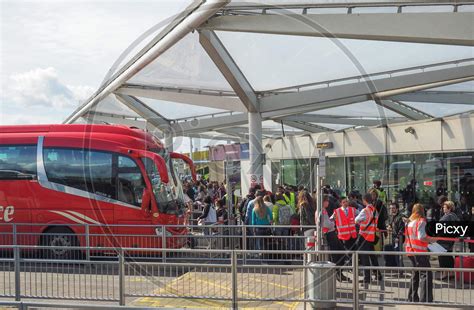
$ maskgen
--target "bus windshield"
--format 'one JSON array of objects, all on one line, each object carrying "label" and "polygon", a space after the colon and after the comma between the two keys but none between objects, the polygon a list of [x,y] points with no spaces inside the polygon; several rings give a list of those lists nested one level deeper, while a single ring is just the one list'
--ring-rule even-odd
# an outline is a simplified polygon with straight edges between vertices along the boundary
[{"label": "bus windshield", "polygon": [[152,185],[152,189],[158,205],[158,208],[161,213],[168,214],[181,215],[184,213],[185,205],[183,189],[181,182],[176,176],[174,170],[171,170],[171,159],[169,154],[162,152],[158,155],[162,156],[167,164],[167,168],[169,179],[169,183],[167,184],[162,182],[157,168],[153,161],[148,158],[142,158],[148,176]]}]

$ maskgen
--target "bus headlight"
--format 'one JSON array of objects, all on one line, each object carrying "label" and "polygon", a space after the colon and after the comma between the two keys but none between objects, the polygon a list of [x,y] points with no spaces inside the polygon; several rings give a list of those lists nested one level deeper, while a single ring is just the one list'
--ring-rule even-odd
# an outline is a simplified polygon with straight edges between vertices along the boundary
[{"label": "bus headlight", "polygon": [[168,231],[165,227],[157,227],[155,230],[156,235],[159,236],[163,236],[163,229],[165,232],[165,236],[169,237],[172,236],[172,233]]}]

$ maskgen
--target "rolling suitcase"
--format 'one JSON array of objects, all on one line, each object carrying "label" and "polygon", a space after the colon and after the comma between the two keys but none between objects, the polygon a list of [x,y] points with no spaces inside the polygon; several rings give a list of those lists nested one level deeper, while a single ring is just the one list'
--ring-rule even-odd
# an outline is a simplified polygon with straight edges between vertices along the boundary
[{"label": "rolling suitcase", "polygon": [[[474,268],[474,257],[463,257],[463,268]],[[465,283],[474,283],[474,272],[463,272],[464,282]],[[460,258],[458,255],[455,259],[455,268],[460,268]],[[457,281],[461,281],[461,274],[460,272],[456,272],[456,279]]]}]

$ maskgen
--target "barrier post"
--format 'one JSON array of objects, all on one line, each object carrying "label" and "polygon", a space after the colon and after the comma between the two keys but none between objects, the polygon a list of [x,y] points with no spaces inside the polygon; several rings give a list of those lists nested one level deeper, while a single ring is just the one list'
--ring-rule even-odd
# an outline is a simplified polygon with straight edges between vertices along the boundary
[{"label": "barrier post", "polygon": [[355,250],[352,254],[353,284],[353,308],[356,310],[360,309],[359,308],[359,289],[358,276],[359,272],[358,259],[359,259],[357,250],[356,252]]},{"label": "barrier post", "polygon": [[14,223],[12,229],[13,236],[12,237],[13,241],[13,245],[15,246],[18,245],[17,234],[17,225],[18,224]]},{"label": "barrier post", "polygon": [[119,305],[124,307],[125,303],[125,262],[123,249],[120,249],[119,252],[119,267],[118,265],[119,271]]},{"label": "barrier post", "polygon": [[20,301],[21,299],[21,294],[20,275],[20,267],[21,269],[20,262],[20,250],[17,245],[16,247],[15,245],[14,252],[14,267],[15,287],[15,301]]},{"label": "barrier post", "polygon": [[86,224],[85,227],[85,235],[86,255],[86,260],[89,261],[90,261],[90,256],[91,258],[90,251],[90,231],[89,224]]},{"label": "barrier post", "polygon": [[162,241],[162,261],[165,262],[166,262],[166,254],[167,256],[166,249],[167,245],[166,244],[166,228],[163,224],[161,227],[161,229],[162,237],[161,235]]},{"label": "barrier post", "polygon": [[247,251],[247,229],[246,225],[242,225],[242,247],[244,252],[243,253],[243,260],[244,266],[246,263],[247,255],[246,251]]},{"label": "barrier post", "polygon": [[237,258],[237,254],[235,250],[234,249],[231,253],[231,271],[232,291],[232,309],[238,309],[238,291],[237,287],[238,283],[237,278],[237,265],[238,261]]}]

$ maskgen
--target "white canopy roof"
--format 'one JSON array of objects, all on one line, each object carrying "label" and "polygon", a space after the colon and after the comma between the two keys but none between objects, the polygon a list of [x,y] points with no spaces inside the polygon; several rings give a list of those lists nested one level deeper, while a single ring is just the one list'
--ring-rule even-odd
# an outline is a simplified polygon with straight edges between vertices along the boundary
[{"label": "white canopy roof", "polygon": [[117,61],[125,64],[118,70],[111,69],[111,75],[94,95],[70,116],[65,122],[119,123],[172,133],[176,136],[184,136],[247,141],[247,112],[260,112],[263,119],[263,136],[274,137],[281,135],[337,130],[357,126],[374,126],[409,120],[424,120],[472,111],[474,102],[474,32],[472,26],[474,6],[471,2],[445,1],[346,1],[209,1],[195,1],[167,24],[152,28],[128,49],[132,54]]}]

